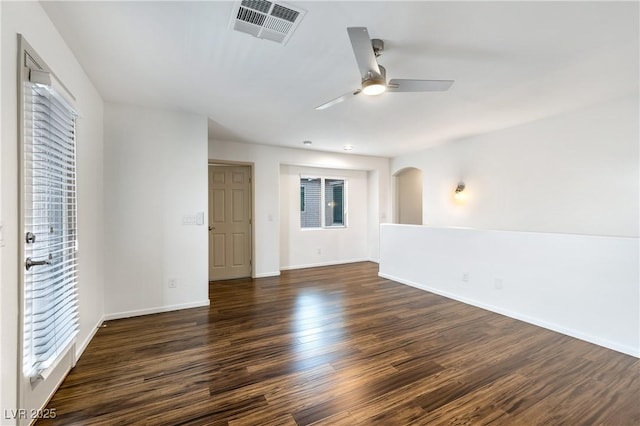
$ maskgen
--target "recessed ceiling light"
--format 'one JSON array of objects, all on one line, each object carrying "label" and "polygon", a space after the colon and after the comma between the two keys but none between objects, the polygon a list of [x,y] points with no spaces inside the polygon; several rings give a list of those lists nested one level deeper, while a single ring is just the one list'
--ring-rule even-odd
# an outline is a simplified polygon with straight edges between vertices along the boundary
[{"label": "recessed ceiling light", "polygon": [[312,141],[308,140],[305,140],[304,142],[303,140],[303,144],[306,146],[310,146],[312,145]]},{"label": "recessed ceiling light", "polygon": [[346,145],[342,148],[346,151],[351,151],[353,148],[353,146],[351,145]]}]

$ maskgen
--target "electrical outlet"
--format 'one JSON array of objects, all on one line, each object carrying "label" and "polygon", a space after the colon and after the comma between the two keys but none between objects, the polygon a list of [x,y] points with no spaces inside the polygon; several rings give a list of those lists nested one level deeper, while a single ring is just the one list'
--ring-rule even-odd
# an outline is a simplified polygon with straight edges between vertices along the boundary
[{"label": "electrical outlet", "polygon": [[464,273],[463,273],[462,277],[462,281],[465,282],[469,282],[470,276],[471,275],[467,272],[466,272]]},{"label": "electrical outlet", "polygon": [[320,255],[322,254],[322,252],[321,248],[317,248],[317,254]]},{"label": "electrical outlet", "polygon": [[174,278],[168,280],[168,287],[171,288],[176,288],[177,286],[177,280]]},{"label": "electrical outlet", "polygon": [[500,290],[504,289],[503,288],[503,280],[500,278],[495,278],[494,281],[494,285],[495,289]]}]

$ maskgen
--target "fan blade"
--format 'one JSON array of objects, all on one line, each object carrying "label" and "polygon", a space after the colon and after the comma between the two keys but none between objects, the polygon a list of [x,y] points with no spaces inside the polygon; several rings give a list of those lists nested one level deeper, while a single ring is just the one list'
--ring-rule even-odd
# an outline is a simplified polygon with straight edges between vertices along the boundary
[{"label": "fan blade", "polygon": [[357,95],[362,91],[359,89],[352,92],[350,92],[332,100],[321,105],[315,108],[317,110],[321,110],[325,109],[342,102],[353,96]]},{"label": "fan blade", "polygon": [[396,92],[421,92],[444,91],[448,90],[454,82],[454,80],[424,80],[402,79],[391,79],[388,84],[388,90]]},{"label": "fan blade", "polygon": [[362,79],[368,78],[370,73],[380,76],[381,74],[374,52],[367,28],[365,27],[348,27],[347,29],[354,53],[360,72]]}]

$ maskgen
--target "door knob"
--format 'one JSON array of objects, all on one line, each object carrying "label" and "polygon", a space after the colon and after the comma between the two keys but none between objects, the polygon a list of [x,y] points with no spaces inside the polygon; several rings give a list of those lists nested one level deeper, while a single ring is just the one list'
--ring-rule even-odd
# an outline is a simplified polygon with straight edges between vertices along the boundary
[{"label": "door knob", "polygon": [[27,271],[29,271],[33,266],[50,265],[51,265],[52,256],[53,255],[49,254],[48,258],[44,260],[32,260],[30,257],[26,258],[25,265]]},{"label": "door knob", "polygon": [[210,231],[215,229],[215,227],[213,226],[209,226],[208,229]]}]

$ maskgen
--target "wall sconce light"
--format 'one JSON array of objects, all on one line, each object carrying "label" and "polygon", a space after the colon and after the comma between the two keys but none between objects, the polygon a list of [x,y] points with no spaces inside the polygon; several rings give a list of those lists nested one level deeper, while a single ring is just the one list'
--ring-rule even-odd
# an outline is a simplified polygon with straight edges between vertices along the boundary
[{"label": "wall sconce light", "polygon": [[457,201],[464,201],[466,197],[466,194],[462,193],[465,189],[465,185],[463,182],[459,182],[457,186],[454,193],[454,199]]}]

